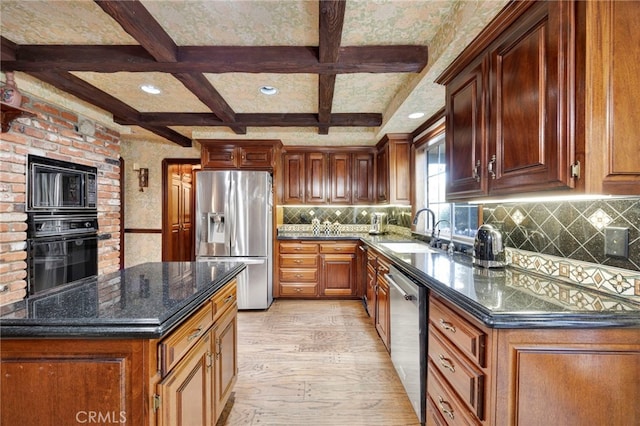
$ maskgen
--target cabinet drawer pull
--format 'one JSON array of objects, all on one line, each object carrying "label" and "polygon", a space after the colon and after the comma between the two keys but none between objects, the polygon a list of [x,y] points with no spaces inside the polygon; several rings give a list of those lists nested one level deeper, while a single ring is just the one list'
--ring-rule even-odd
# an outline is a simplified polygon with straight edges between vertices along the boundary
[{"label": "cabinet drawer pull", "polygon": [[492,179],[496,179],[496,174],[494,170],[494,166],[496,162],[496,155],[492,155],[491,160],[488,165],[488,171]]},{"label": "cabinet drawer pull", "polygon": [[295,247],[294,250],[299,251],[303,250],[302,249],[301,247]]},{"label": "cabinet drawer pull", "polygon": [[440,396],[438,398],[438,404],[442,412],[446,415],[452,420],[454,419],[454,414],[453,409],[450,404],[446,401]]},{"label": "cabinet drawer pull", "polygon": [[234,300],[235,296],[233,294],[231,295],[230,295],[224,299],[223,303],[225,303],[225,304],[230,302]]},{"label": "cabinet drawer pull", "polygon": [[294,261],[294,263],[299,264],[301,264],[303,261],[299,259],[298,259]]},{"label": "cabinet drawer pull", "polygon": [[304,276],[301,274],[296,274],[295,277],[297,278],[301,278]]},{"label": "cabinet drawer pull", "polygon": [[453,333],[457,332],[456,331],[456,329],[454,325],[448,322],[441,318],[439,321],[440,324],[443,329],[450,331]]},{"label": "cabinet drawer pull", "polygon": [[302,289],[298,287],[294,289],[296,290],[294,291],[298,292],[298,293],[302,291]]},{"label": "cabinet drawer pull", "polygon": [[441,366],[449,370],[453,373],[455,373],[455,367],[450,359],[446,358],[441,353],[439,356]]},{"label": "cabinet drawer pull", "polygon": [[212,360],[212,353],[209,351],[207,351],[206,356],[207,361],[206,364],[207,371],[210,371],[210,367],[211,368],[213,363]]},{"label": "cabinet drawer pull", "polygon": [[190,341],[198,337],[202,331],[202,326],[201,326],[196,329],[187,337],[187,341]]},{"label": "cabinet drawer pull", "polygon": [[336,247],[335,246],[334,251],[340,251],[343,249],[340,247]]}]

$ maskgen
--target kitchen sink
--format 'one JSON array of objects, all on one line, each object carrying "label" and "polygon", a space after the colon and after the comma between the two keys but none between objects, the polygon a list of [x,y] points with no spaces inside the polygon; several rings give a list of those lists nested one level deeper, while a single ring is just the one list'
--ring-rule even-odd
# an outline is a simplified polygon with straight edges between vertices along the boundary
[{"label": "kitchen sink", "polygon": [[413,242],[395,242],[393,243],[380,243],[380,245],[394,252],[399,253],[432,253],[437,251],[426,244]]}]

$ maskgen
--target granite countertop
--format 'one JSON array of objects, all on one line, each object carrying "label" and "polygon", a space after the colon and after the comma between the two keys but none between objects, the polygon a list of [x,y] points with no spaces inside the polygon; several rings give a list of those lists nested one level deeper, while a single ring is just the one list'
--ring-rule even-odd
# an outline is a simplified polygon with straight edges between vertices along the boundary
[{"label": "granite countertop", "polygon": [[510,266],[503,269],[485,269],[472,265],[472,257],[459,253],[452,255],[437,249],[424,253],[397,253],[381,244],[388,242],[421,242],[416,239],[395,234],[371,235],[364,233],[347,233],[340,235],[316,235],[306,232],[285,232],[278,235],[278,240],[331,240],[337,237],[359,239],[383,254],[400,270],[414,281],[450,301],[488,326],[494,328],[583,328],[606,327],[640,327],[640,304],[620,297]]},{"label": "granite countertop", "polygon": [[60,287],[43,294],[0,307],[0,337],[61,337],[160,338],[164,336],[211,297],[219,289],[246,267],[241,263],[198,262],[157,262],[140,264],[120,271]]}]

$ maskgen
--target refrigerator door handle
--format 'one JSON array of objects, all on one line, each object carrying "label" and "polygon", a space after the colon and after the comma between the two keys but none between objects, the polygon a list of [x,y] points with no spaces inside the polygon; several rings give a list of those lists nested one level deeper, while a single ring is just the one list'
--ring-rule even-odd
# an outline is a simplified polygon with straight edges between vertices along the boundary
[{"label": "refrigerator door handle", "polygon": [[229,207],[230,217],[228,220],[230,228],[230,247],[235,246],[236,238],[237,219],[237,182],[233,173],[230,173],[229,186]]}]

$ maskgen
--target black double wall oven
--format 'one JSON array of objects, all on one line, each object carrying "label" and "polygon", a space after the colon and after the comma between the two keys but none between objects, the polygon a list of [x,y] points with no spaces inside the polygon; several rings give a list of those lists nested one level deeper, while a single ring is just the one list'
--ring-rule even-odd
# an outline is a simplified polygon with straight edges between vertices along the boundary
[{"label": "black double wall oven", "polygon": [[97,276],[98,266],[97,171],[96,167],[29,155],[27,173],[27,212],[28,216],[27,269],[28,293],[34,295],[73,282]]}]

